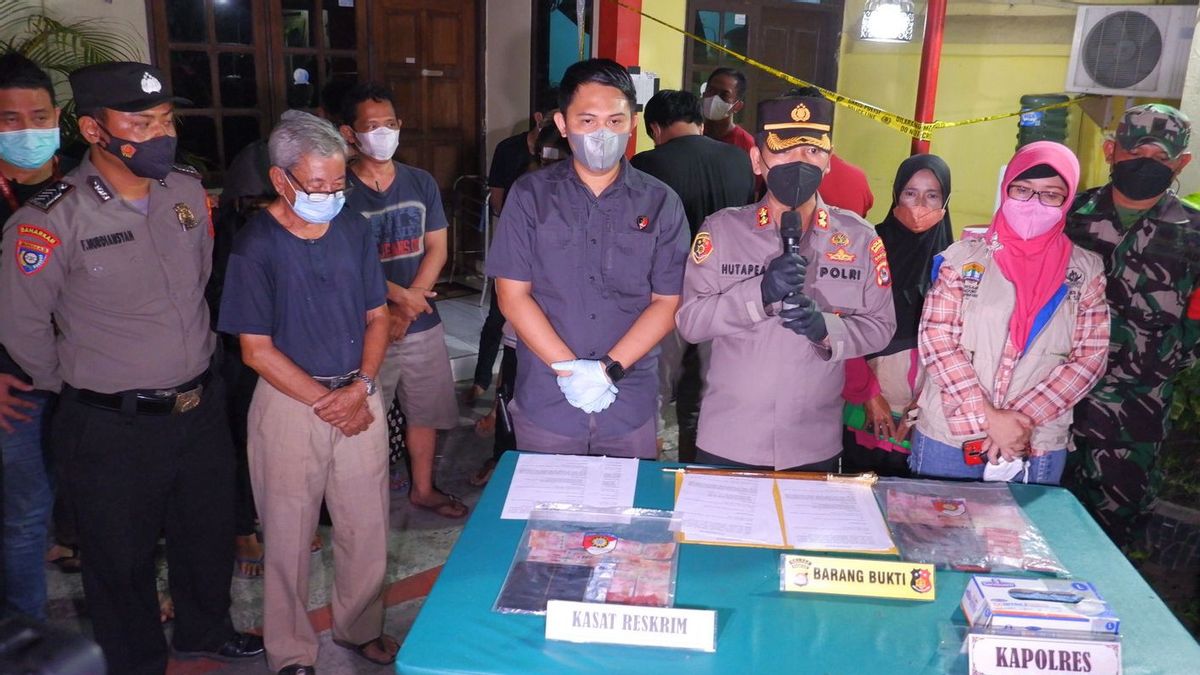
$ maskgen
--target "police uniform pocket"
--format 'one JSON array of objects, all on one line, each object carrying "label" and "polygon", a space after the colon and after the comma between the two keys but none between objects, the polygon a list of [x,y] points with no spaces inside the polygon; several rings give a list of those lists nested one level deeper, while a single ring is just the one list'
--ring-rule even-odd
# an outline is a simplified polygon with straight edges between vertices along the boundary
[{"label": "police uniform pocket", "polygon": [[820,264],[809,268],[809,278],[813,277],[816,271],[816,280],[810,283],[811,289],[805,291],[809,296],[815,299],[823,311],[831,311],[850,314],[858,314],[864,308],[863,287],[865,272],[858,267],[843,265],[830,265]]}]

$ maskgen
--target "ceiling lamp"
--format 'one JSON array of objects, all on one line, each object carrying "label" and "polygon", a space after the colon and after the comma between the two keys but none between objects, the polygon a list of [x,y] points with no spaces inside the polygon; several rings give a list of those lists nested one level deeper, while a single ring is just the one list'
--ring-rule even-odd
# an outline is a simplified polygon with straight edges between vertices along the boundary
[{"label": "ceiling lamp", "polygon": [[911,42],[915,19],[915,12],[913,2],[906,0],[869,0],[864,11],[859,36],[861,40],[887,42]]}]

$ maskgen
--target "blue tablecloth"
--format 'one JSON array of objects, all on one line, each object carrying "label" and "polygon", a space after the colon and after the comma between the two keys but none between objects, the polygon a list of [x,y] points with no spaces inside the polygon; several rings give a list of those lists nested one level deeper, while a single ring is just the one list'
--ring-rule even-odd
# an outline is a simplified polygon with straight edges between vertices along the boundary
[{"label": "blue tablecloth", "polygon": [[[402,673],[714,673],[937,673],[952,665],[964,623],[958,604],[969,574],[938,571],[936,603],[782,593],[778,589],[778,550],[686,545],[680,551],[675,605],[718,610],[717,652],[711,653],[604,645],[585,645],[544,640],[544,617],[493,613],[491,609],[510,565],[526,521],[499,520],[518,453],[509,452],[502,459],[400,650],[397,665]],[[1200,673],[1200,647],[1066,489],[1015,485],[1012,491],[1030,518],[1038,525],[1073,576],[1094,582],[1122,619],[1125,673]],[[672,509],[674,475],[660,470],[673,464],[640,462],[635,507]]]}]

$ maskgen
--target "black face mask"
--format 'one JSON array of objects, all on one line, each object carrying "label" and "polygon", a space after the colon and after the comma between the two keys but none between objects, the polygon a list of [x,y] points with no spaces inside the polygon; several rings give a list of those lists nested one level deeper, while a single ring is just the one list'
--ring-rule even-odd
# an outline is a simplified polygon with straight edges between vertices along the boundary
[{"label": "black face mask", "polygon": [[770,167],[766,179],[768,189],[777,201],[790,208],[795,208],[807,202],[816,192],[824,173],[821,168],[809,163],[801,161],[795,161]]},{"label": "black face mask", "polygon": [[121,161],[134,175],[155,180],[162,180],[171,172],[176,151],[177,137],[164,135],[140,143],[117,137],[104,127],[100,126],[109,136],[108,142],[102,142],[102,147]]},{"label": "black face mask", "polygon": [[1163,163],[1147,157],[1119,161],[1112,166],[1111,180],[1114,187],[1131,200],[1143,200],[1158,196],[1166,192],[1171,185],[1174,178],[1174,171]]}]

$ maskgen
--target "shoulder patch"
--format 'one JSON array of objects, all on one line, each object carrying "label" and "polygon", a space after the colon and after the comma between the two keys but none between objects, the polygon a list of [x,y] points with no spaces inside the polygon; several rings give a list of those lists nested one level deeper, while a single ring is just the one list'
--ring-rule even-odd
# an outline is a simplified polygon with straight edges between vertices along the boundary
[{"label": "shoulder patch", "polygon": [[703,232],[698,233],[691,247],[691,259],[696,264],[702,264],[711,254],[714,248],[710,233],[701,231]]},{"label": "shoulder patch", "polygon": [[27,276],[32,276],[44,268],[54,250],[54,246],[47,245],[43,242],[37,242],[24,239],[17,239],[15,250],[16,261],[22,273]]},{"label": "shoulder patch", "polygon": [[172,165],[172,169],[177,172],[190,176],[200,181],[202,177],[199,171],[190,165],[177,163]]},{"label": "shoulder patch", "polygon": [[44,212],[48,212],[66,195],[75,188],[70,184],[62,181],[58,181],[53,184],[48,186],[29,199],[26,203]]},{"label": "shoulder patch", "polygon": [[86,180],[89,186],[98,197],[102,203],[109,201],[113,198],[112,194],[105,183],[97,176],[91,176]]}]

